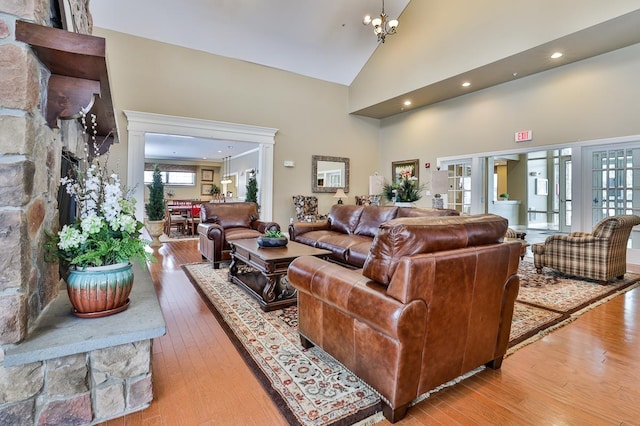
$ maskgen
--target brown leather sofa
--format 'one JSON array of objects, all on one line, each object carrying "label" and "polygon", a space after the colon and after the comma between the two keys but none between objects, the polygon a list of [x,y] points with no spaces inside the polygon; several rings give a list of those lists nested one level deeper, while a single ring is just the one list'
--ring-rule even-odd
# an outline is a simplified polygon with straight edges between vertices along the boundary
[{"label": "brown leather sofa", "polygon": [[337,262],[357,268],[363,267],[371,245],[379,227],[383,222],[397,218],[408,217],[441,216],[458,216],[459,212],[452,209],[436,209],[387,206],[373,206],[336,204],[332,206],[326,221],[310,222],[295,222],[289,225],[289,234],[290,240],[331,251],[331,259]]},{"label": "brown leather sofa", "polygon": [[280,230],[280,226],[275,222],[260,221],[257,204],[252,202],[233,202],[231,203],[203,203],[200,213],[200,223],[198,227],[199,244],[198,245],[201,256],[213,262],[214,268],[219,268],[219,262],[231,259],[230,253],[231,249],[229,242],[235,239],[250,238],[257,238],[267,230],[274,227]]},{"label": "brown leather sofa", "polygon": [[288,270],[288,280],[298,291],[298,310],[299,332],[303,346],[317,345],[330,354],[381,394],[383,402],[383,415],[393,423],[404,417],[409,405],[416,397],[482,365],[499,369],[508,344],[515,299],[519,288],[518,267],[521,245],[517,242],[502,242],[507,228],[507,219],[494,215],[473,216],[408,218],[392,220],[381,224],[363,269],[355,270],[319,258],[304,256],[293,261]]}]

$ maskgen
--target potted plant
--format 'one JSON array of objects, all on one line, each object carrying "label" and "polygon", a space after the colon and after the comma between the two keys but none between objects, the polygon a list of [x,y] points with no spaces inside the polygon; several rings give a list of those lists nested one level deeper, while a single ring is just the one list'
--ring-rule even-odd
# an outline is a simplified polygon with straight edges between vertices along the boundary
[{"label": "potted plant", "polygon": [[[107,171],[106,161],[102,165],[95,140],[96,128],[95,116],[92,115],[92,159],[82,161],[80,165],[73,170],[71,176],[65,176],[60,181],[69,195],[77,200],[78,216],[72,224],[63,226],[58,232],[46,232],[48,240],[45,244],[45,261],[61,260],[70,266],[67,281],[67,291],[74,309],[73,314],[82,317],[94,317],[110,315],[125,310],[128,306],[128,297],[133,284],[133,274],[131,260],[136,258],[142,263],[153,260],[151,254],[145,250],[149,242],[140,238],[140,231],[144,225],[135,217],[135,200],[122,188],[118,175]],[[85,125],[85,116],[81,120]]]},{"label": "potted plant", "polygon": [[287,237],[277,228],[274,226],[269,229],[261,236],[257,238],[257,242],[260,247],[283,247],[287,245],[288,241]]},{"label": "potted plant", "polygon": [[509,194],[507,193],[503,193],[499,195],[499,198],[502,200],[508,200],[509,198]]},{"label": "potted plant", "polygon": [[210,191],[210,195],[213,197],[217,196],[221,191],[219,187],[215,184],[212,184],[211,187]]},{"label": "potted plant", "polygon": [[408,172],[406,172],[401,174],[399,180],[392,184],[385,184],[383,187],[383,193],[386,199],[393,202],[397,205],[401,206],[406,205],[411,206],[413,202],[419,200],[422,196],[423,185],[417,185],[417,179]]},{"label": "potted plant", "polygon": [[149,200],[147,204],[145,204],[145,210],[147,217],[146,227],[152,239],[150,246],[153,247],[160,247],[162,243],[159,238],[163,234],[165,222],[165,212],[164,187],[162,180],[162,176],[158,165],[155,164],[153,172],[153,178],[152,183],[148,185],[149,191]]},{"label": "potted plant", "polygon": [[[247,191],[245,201],[248,202],[254,202],[258,205],[258,200],[257,195],[258,191],[258,187],[255,170],[251,170],[247,183],[246,187]],[[258,207],[259,209],[259,204]]]}]

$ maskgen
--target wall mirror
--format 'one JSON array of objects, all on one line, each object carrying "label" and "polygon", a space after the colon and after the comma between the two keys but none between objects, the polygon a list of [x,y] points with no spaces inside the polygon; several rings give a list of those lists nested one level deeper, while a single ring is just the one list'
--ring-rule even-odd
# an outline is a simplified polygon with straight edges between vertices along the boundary
[{"label": "wall mirror", "polygon": [[312,155],[312,192],[318,192],[335,193],[338,188],[343,188],[345,192],[349,192],[349,159],[341,157],[322,156]]}]

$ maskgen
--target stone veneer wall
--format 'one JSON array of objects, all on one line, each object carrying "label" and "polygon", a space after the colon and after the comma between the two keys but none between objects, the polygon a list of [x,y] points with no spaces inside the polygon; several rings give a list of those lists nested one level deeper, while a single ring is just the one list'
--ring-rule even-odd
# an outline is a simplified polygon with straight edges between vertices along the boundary
[{"label": "stone veneer wall", "polygon": [[[15,40],[15,20],[25,20],[49,26],[49,0],[0,0],[0,248],[0,425],[60,424],[71,425],[90,424],[144,408],[151,402],[152,396],[150,357],[151,341],[147,340],[45,361],[10,367],[4,367],[4,349],[25,339],[44,308],[57,296],[60,283],[57,264],[44,263],[45,230],[56,230],[58,221],[57,198],[62,150],[77,152],[82,145],[81,127],[76,120],[61,122],[61,129],[51,129],[46,124],[43,111],[46,104],[46,90],[49,73],[40,63],[29,46]],[[82,13],[88,2],[84,0],[72,0],[73,5],[82,3],[82,7],[75,8],[76,13]],[[85,12],[85,22],[91,22],[90,14]]]},{"label": "stone veneer wall", "polygon": [[153,398],[151,368],[151,340],[146,340],[132,343],[14,367],[0,367],[0,425],[85,425],[97,423],[148,407]]}]

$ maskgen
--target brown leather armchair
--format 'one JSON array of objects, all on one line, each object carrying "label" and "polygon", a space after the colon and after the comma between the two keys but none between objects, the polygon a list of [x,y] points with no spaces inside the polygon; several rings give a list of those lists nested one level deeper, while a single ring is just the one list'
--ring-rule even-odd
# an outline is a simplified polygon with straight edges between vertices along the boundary
[{"label": "brown leather armchair", "polygon": [[215,269],[219,268],[219,263],[231,259],[230,253],[231,249],[229,242],[235,239],[250,238],[257,238],[267,230],[274,228],[280,230],[280,226],[275,222],[260,221],[257,204],[252,202],[234,202],[232,203],[204,203],[200,211],[200,223],[198,229],[199,242],[198,246],[202,257],[212,262]]},{"label": "brown leather armchair", "polygon": [[299,331],[303,346],[317,345],[330,354],[381,394],[383,402],[383,415],[393,423],[403,418],[412,399],[482,365],[496,369],[500,367],[507,348],[515,300],[519,287],[518,268],[521,244],[517,242],[501,243],[507,229],[507,219],[494,215],[474,216],[406,218],[392,220],[381,224],[363,269],[354,270],[314,257],[300,257],[292,262],[288,271],[288,280],[298,291],[298,309]]}]

